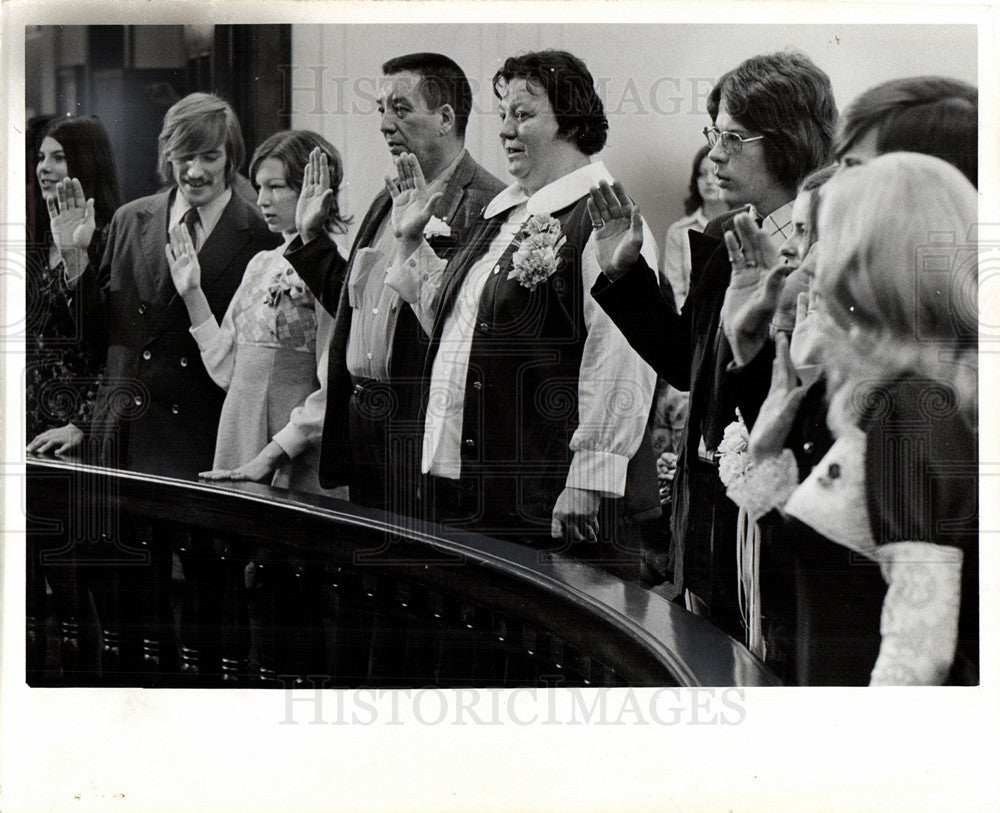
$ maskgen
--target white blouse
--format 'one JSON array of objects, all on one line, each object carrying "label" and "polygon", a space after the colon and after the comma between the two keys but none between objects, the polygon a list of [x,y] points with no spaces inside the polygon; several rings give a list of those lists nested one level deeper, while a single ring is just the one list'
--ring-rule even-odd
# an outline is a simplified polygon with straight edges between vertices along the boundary
[{"label": "white blouse", "polygon": [[[624,495],[627,464],[639,446],[648,418],[655,382],[655,373],[638,355],[589,293],[600,272],[593,235],[584,248],[581,260],[586,335],[578,380],[579,425],[569,443],[573,456],[565,486],[595,491],[611,497]],[[441,342],[432,367],[430,403],[426,413],[422,471],[454,480],[461,476],[461,438],[467,372],[479,299],[491,273],[499,273],[496,265],[526,220],[533,215],[554,213],[580,200],[601,180],[614,181],[602,162],[594,162],[564,176],[529,196],[515,183],[503,191],[485,208],[485,219],[507,213],[505,221],[481,258],[471,266],[459,289],[457,300],[445,320]],[[411,305],[428,334],[434,319],[433,306],[447,263],[436,256],[424,240],[411,257],[396,258],[385,282]],[[652,270],[658,269],[656,242],[645,223],[642,255]]]}]

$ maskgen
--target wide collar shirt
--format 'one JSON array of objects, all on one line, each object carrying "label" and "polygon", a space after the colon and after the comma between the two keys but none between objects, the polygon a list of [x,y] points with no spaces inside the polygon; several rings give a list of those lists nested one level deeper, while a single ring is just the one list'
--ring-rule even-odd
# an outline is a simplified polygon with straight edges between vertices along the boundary
[{"label": "wide collar shirt", "polygon": [[[397,293],[385,285],[386,275],[394,254],[395,240],[391,227],[391,212],[387,212],[377,228],[371,245],[357,249],[348,276],[348,297],[352,312],[346,355],[347,369],[353,377],[387,382],[399,307],[403,303]],[[432,181],[427,184],[428,196],[443,191],[448,181],[467,152],[463,149],[449,165]]]}]

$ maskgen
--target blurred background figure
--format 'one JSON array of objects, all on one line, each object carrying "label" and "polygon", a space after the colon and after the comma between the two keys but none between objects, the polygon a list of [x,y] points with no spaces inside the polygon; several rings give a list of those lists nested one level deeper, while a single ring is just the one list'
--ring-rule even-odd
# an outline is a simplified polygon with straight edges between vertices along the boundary
[{"label": "blurred background figure", "polygon": [[[34,239],[29,241],[28,274],[26,294],[27,339],[26,357],[27,438],[34,439],[28,450],[60,453],[66,450],[66,444],[90,419],[107,349],[102,331],[87,332],[88,341],[82,338],[81,322],[97,315],[80,313],[67,284],[66,262],[74,252],[84,253],[96,269],[107,242],[109,222],[121,199],[115,160],[106,131],[97,117],[66,117],[51,122],[38,138],[34,178],[45,204],[36,221]],[[97,283],[106,290],[109,280],[105,274]]]},{"label": "blurred background figure", "polygon": [[724,213],[727,209],[716,181],[714,163],[707,157],[711,149],[706,143],[697,153],[693,163],[687,198],[684,202],[685,217],[671,224],[666,233],[662,261],[662,275],[670,282],[677,311],[681,310],[690,285],[691,259],[688,231],[703,232],[706,225],[713,218]]}]

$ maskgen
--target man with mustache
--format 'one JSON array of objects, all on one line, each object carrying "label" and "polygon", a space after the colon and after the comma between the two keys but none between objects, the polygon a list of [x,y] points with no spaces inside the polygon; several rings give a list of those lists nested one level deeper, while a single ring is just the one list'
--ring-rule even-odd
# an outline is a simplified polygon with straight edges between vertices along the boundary
[{"label": "man with mustache", "polygon": [[[336,246],[321,236],[294,241],[285,256],[336,319],[330,348],[327,407],[320,461],[320,483],[328,489],[348,484],[352,502],[411,515],[420,474],[419,455],[422,427],[418,419],[419,394],[427,340],[410,306],[384,283],[394,253],[395,239],[390,221],[391,197],[385,189],[373,201],[361,223],[349,255],[345,280],[340,277]],[[412,153],[418,161],[432,193],[441,193],[425,233],[436,254],[447,259],[461,243],[483,208],[504,186],[474,161],[464,147],[465,130],[472,107],[472,90],[461,68],[447,56],[431,53],[415,53],[391,59],[382,66],[384,76],[377,97],[381,119],[380,130],[393,156]]]},{"label": "man with mustache", "polygon": [[202,272],[202,286],[217,320],[222,318],[252,256],[278,245],[280,237],[269,232],[258,211],[233,192],[232,183],[245,158],[245,148],[236,114],[228,103],[211,94],[193,93],[168,109],[159,138],[158,171],[170,189],[123,205],[114,216],[102,265],[110,268],[110,287],[101,289],[95,269],[85,268],[77,284],[77,296],[82,297],[80,312],[88,316],[81,327],[92,328],[100,320],[108,330],[108,352],[105,379],[98,390],[93,429],[100,441],[98,460],[104,464],[160,475],[191,478],[211,467],[224,392],[212,381],[202,364],[200,351],[189,331],[189,318],[171,280],[165,252],[169,229],[183,222],[192,235]]}]

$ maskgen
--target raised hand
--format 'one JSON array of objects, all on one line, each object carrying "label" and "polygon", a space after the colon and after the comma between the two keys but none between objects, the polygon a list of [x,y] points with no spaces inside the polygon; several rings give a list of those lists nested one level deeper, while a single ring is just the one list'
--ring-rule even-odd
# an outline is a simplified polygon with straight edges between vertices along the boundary
[{"label": "raised hand", "polygon": [[302,186],[296,208],[295,221],[296,229],[303,242],[308,242],[324,233],[326,221],[331,212],[334,200],[334,192],[330,187],[330,175],[328,157],[318,147],[313,149],[309,156],[309,160],[305,168]]},{"label": "raised hand", "polygon": [[619,278],[637,261],[643,244],[643,226],[638,207],[629,199],[620,181],[615,181],[612,186],[602,179],[597,187],[591,187],[587,208],[593,225],[597,260],[603,273],[612,280]]},{"label": "raised hand", "polygon": [[396,238],[408,243],[419,242],[426,227],[432,216],[434,206],[443,195],[442,191],[428,196],[425,180],[416,155],[404,153],[394,159],[397,172],[397,178],[386,178],[386,186],[392,198],[391,224]]},{"label": "raised hand", "polygon": [[70,253],[73,249],[86,250],[89,246],[96,228],[94,204],[94,199],[86,199],[80,181],[74,178],[65,178],[57,183],[55,190],[56,194],[46,199],[53,241],[56,247],[64,256]]},{"label": "raised hand", "polygon": [[165,248],[166,255],[172,280],[179,295],[183,296],[200,288],[200,266],[196,251],[187,228],[183,223],[179,223],[170,230],[170,239]]},{"label": "raised hand", "polygon": [[749,437],[749,450],[752,460],[758,461],[780,454],[808,387],[799,384],[789,351],[789,338],[783,331],[775,336],[776,355],[773,364],[770,390],[762,405]]}]

